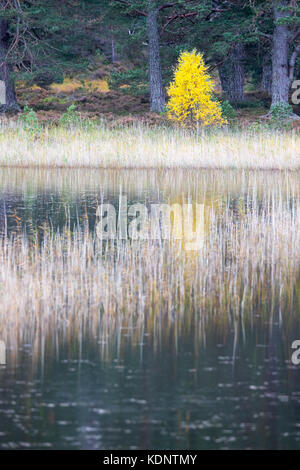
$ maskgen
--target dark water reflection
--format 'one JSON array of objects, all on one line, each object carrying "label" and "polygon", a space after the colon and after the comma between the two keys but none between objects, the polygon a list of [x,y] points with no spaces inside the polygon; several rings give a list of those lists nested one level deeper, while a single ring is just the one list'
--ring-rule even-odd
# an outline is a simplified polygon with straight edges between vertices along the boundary
[{"label": "dark water reflection", "polygon": [[99,360],[93,344],[86,344],[81,360],[70,359],[62,351],[60,359],[54,361],[46,357],[45,371],[37,370],[33,373],[25,352],[17,368],[13,370],[9,367],[1,371],[1,390],[0,413],[1,425],[0,448],[83,448],[87,449],[150,448],[164,449],[257,448],[298,448],[300,439],[300,397],[299,368],[289,365],[289,358],[282,353],[283,339],[272,351],[267,345],[257,344],[254,337],[240,348],[237,358],[232,359],[232,343],[230,339],[224,344],[211,340],[209,347],[200,351],[196,358],[187,340],[180,348],[176,356],[164,346],[159,353],[153,354],[152,348],[146,345],[147,338],[142,350],[133,351],[126,348],[123,357],[114,356],[109,363]]},{"label": "dark water reflection", "polygon": [[[204,342],[197,342],[190,332],[180,338],[176,344],[166,335],[157,343],[146,330],[134,345],[129,339],[131,332],[122,331],[122,338],[110,337],[110,355],[102,355],[103,346],[96,336],[83,336],[80,349],[75,343],[62,344],[57,355],[46,345],[44,357],[32,358],[32,344],[19,343],[17,351],[9,351],[7,366],[0,366],[0,449],[18,448],[93,449],[234,449],[243,448],[296,449],[300,447],[300,366],[291,365],[291,342],[300,338],[300,326],[296,312],[286,329],[280,324],[278,311],[270,323],[261,322],[259,327],[238,332],[238,342],[232,328],[225,334],[210,327]],[[250,200],[254,192],[263,204],[266,197],[300,198],[299,175],[272,173],[258,174],[203,172],[186,174],[145,172],[134,173],[92,172],[34,172],[3,170],[0,174],[1,229],[9,231],[25,231],[28,236],[41,231],[44,223],[50,224],[54,230],[67,224],[85,224],[88,217],[89,229],[93,229],[97,204],[103,200],[117,204],[120,189],[129,195],[130,201],[160,201],[173,202],[190,197],[208,204],[224,204],[238,205],[241,198]]]}]

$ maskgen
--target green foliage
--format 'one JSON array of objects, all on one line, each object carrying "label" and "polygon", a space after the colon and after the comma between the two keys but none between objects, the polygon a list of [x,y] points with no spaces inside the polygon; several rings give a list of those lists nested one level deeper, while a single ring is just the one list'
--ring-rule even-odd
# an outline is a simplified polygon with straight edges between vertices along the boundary
[{"label": "green foliage", "polygon": [[[13,2],[6,0],[6,7],[0,11],[0,17],[8,18],[10,42],[14,45],[9,50],[7,60],[14,64],[19,79],[26,80],[29,84],[34,83],[45,88],[54,82],[59,83],[63,81],[64,72],[78,72],[86,70],[89,54],[95,53],[96,48],[95,35],[101,21],[99,14],[102,10],[102,1],[94,0],[73,2],[54,0],[41,0]],[[86,22],[95,16],[87,34]]]},{"label": "green foliage", "polygon": [[270,119],[260,122],[254,122],[249,128],[253,133],[264,131],[271,131],[276,130],[280,131],[291,130],[291,122],[292,122],[290,118],[294,108],[290,105],[283,102],[275,105],[272,105],[270,111],[269,115]]},{"label": "green foliage", "polygon": [[25,105],[24,109],[23,114],[21,114],[19,118],[19,122],[21,123],[23,128],[30,136],[35,137],[39,136],[42,132],[42,128],[38,120],[38,118],[35,111],[31,108]]},{"label": "green foliage", "polygon": [[268,124],[270,128],[274,129],[283,130],[287,130],[291,128],[291,122],[290,118],[293,112],[293,107],[290,105],[286,103],[282,102],[275,105],[272,105],[270,111],[270,120]]},{"label": "green foliage", "polygon": [[82,124],[82,119],[80,115],[76,109],[76,105],[75,104],[71,104],[68,108],[66,112],[62,114],[62,115],[59,122],[62,126],[67,127],[74,127]]},{"label": "green foliage", "polygon": [[144,68],[137,68],[124,72],[112,72],[110,77],[108,81],[109,88],[113,90],[118,90],[125,94],[130,94],[135,96],[139,96],[144,95],[148,92],[147,75],[147,70]]},{"label": "green foliage", "polygon": [[235,107],[239,109],[254,109],[261,108],[265,107],[265,103],[261,100],[255,99],[248,99],[243,102],[239,102],[235,103]]},{"label": "green foliage", "polygon": [[249,127],[249,132],[250,130],[253,134],[262,133],[272,133],[275,131],[281,132],[282,131],[287,131],[291,130],[291,122],[286,120],[284,121],[273,121],[271,118],[270,120],[264,121],[256,121],[252,123]]},{"label": "green foliage", "polygon": [[59,104],[63,105],[66,104],[67,100],[67,98],[60,98],[56,96],[49,96],[47,97],[42,99],[41,102],[41,103],[48,104],[52,104],[54,105]]},{"label": "green foliage", "polygon": [[222,116],[228,121],[229,121],[235,118],[237,114],[236,112],[228,100],[224,100],[226,101],[221,102]]},{"label": "green foliage", "polygon": [[94,124],[91,120],[87,119],[84,119],[76,109],[76,106],[73,102],[73,104],[69,106],[66,112],[62,114],[61,119],[60,117],[59,123],[61,126],[69,128],[69,129],[74,128],[78,128],[89,129],[93,128]]},{"label": "green foliage", "polygon": [[275,105],[272,105],[270,110],[271,118],[274,122],[281,122],[289,118],[293,112],[293,107],[289,104],[283,102]]}]

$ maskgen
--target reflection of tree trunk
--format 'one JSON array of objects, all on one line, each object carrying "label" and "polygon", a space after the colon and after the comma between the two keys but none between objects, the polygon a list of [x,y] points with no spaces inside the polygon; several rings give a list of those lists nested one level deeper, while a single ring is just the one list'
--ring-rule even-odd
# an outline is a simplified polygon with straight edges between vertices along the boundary
[{"label": "reflection of tree trunk", "polygon": [[162,112],[165,107],[165,96],[162,78],[160,51],[158,24],[158,10],[152,6],[152,0],[149,0],[149,9],[147,15],[147,26],[149,57],[149,79],[150,97],[151,111],[156,112]]},{"label": "reflection of tree trunk", "polygon": [[262,68],[261,89],[263,91],[269,94],[270,96],[272,93],[272,65],[271,58],[269,54],[265,54],[264,58],[263,56]]},{"label": "reflection of tree trunk", "polygon": [[3,94],[2,99],[0,103],[0,112],[15,111],[19,111],[20,109],[16,100],[15,90],[14,86],[14,82],[11,76],[12,72],[12,67],[7,61],[7,56],[9,48],[8,22],[4,20],[0,20],[0,79],[5,85]]},{"label": "reflection of tree trunk", "polygon": [[239,102],[243,102],[245,100],[244,91],[244,67],[242,61],[244,57],[244,47],[240,44],[236,44],[233,48],[228,58],[219,68],[219,72],[223,93],[226,98],[231,102],[235,103]]}]

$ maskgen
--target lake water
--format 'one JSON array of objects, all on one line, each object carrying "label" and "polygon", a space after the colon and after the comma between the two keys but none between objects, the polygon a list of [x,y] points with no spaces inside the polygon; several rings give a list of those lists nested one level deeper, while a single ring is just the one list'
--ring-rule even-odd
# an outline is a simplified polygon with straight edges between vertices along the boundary
[{"label": "lake water", "polygon": [[[194,317],[183,312],[180,333],[173,332],[172,322],[154,329],[133,324],[108,333],[104,340],[99,332],[84,331],[79,338],[67,337],[56,343],[50,339],[42,348],[35,346],[43,340],[38,331],[30,341],[27,336],[9,345],[7,352],[7,364],[0,367],[0,449],[219,449],[296,449],[300,447],[300,366],[292,364],[292,342],[300,338],[300,311],[297,284],[293,284],[294,295],[287,312],[275,305],[270,317],[266,312],[268,305],[262,296],[253,300],[251,320],[235,324],[221,319],[224,312],[215,307],[216,321],[207,324],[204,332],[193,327]],[[42,241],[46,224],[54,233],[65,228],[86,227],[94,235],[97,208],[100,202],[109,202],[118,208],[119,194],[126,194],[129,203],[178,203],[185,201],[204,204],[222,218],[223,211],[230,210],[238,224],[242,213],[250,210],[255,201],[258,213],[274,203],[285,213],[294,212],[300,202],[300,175],[296,173],[265,172],[169,171],[124,171],[16,170],[0,170],[0,232],[20,235],[30,240],[38,235]],[[300,250],[300,246],[290,232],[285,242]],[[264,278],[266,292],[272,289],[272,274]]]}]

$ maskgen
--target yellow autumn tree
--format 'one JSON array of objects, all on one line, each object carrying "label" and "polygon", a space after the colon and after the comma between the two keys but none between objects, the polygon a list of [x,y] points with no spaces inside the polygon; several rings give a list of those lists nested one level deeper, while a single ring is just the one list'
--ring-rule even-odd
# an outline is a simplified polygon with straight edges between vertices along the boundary
[{"label": "yellow autumn tree", "polygon": [[208,69],[205,65],[203,55],[194,50],[191,52],[182,52],[179,58],[177,67],[174,73],[174,80],[169,84],[168,93],[170,98],[168,105],[169,117],[183,123],[199,123],[205,126],[210,125],[223,125],[228,122],[223,118],[221,106],[219,102],[213,99],[214,82],[207,71]]}]

